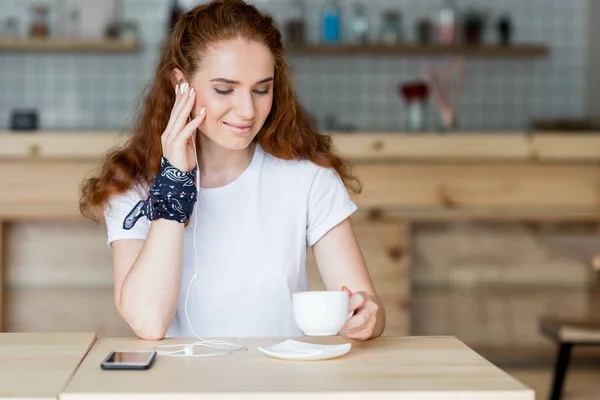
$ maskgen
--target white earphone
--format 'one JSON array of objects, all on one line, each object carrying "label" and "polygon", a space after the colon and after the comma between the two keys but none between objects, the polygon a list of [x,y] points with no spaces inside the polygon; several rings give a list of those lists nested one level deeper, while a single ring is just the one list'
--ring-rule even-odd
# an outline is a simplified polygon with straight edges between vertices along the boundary
[{"label": "white earphone", "polygon": [[[197,211],[194,214],[194,222],[193,241],[195,262],[196,268],[188,286],[184,306],[185,316],[191,331],[198,341],[192,343],[182,344],[165,345],[157,346],[153,348],[158,355],[162,355],[184,357],[207,357],[231,354],[236,351],[247,350],[247,349],[238,337],[238,344],[220,340],[210,340],[200,337],[195,331],[191,322],[187,309],[188,300],[193,282],[198,278],[199,264],[196,243]],[[196,160],[196,166],[197,170],[196,177],[196,187],[199,194],[200,189],[200,175],[198,157],[196,149],[195,135],[192,135],[192,143]],[[216,352],[195,354],[195,346],[211,348],[217,350]],[[191,115],[187,120],[191,122]],[[163,349],[175,349],[173,350],[161,350]]]}]

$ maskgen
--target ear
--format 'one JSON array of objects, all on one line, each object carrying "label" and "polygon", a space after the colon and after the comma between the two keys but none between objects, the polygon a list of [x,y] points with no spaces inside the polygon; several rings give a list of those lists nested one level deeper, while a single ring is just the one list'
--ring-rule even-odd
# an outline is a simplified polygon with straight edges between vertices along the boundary
[{"label": "ear", "polygon": [[180,70],[176,68],[172,71],[171,75],[171,79],[170,80],[173,87],[174,89],[176,85],[187,81],[187,80],[184,73]]}]

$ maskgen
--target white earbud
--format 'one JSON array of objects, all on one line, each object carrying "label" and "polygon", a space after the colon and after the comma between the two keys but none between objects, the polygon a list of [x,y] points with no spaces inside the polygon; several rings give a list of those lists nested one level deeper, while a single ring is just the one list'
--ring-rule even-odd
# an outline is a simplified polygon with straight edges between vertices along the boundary
[{"label": "white earbud", "polygon": [[193,345],[189,344],[184,346],[184,354],[187,356],[192,356],[194,353]]}]

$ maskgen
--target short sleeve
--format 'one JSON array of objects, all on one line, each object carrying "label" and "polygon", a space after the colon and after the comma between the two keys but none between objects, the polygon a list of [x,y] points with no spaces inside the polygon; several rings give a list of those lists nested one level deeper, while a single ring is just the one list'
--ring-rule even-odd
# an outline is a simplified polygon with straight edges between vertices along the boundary
[{"label": "short sleeve", "polygon": [[307,244],[312,247],[323,236],[330,230],[347,218],[358,209],[351,199],[343,182],[337,172],[332,168],[325,168],[309,163],[310,165],[308,176],[309,182],[308,188],[307,221]]},{"label": "short sleeve", "polygon": [[126,217],[139,201],[143,199],[143,192],[140,188],[135,187],[122,194],[112,197],[109,201],[107,206],[104,211],[105,220],[107,228],[107,242],[110,247],[114,241],[124,239],[146,239],[151,224],[149,220],[144,216],[138,219],[135,225],[129,230],[123,229],[123,222]]}]

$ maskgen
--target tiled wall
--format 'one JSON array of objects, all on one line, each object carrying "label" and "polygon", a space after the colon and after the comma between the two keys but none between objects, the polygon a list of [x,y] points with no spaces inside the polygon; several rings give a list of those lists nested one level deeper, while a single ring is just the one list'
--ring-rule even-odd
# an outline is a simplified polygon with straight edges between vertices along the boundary
[{"label": "tiled wall", "polygon": [[[550,56],[542,59],[468,59],[466,65],[466,82],[459,109],[460,130],[528,130],[532,118],[581,116],[586,108],[584,101],[586,81],[587,28],[586,13],[589,0],[458,0],[457,5],[462,8],[473,5],[482,6],[494,20],[501,12],[510,12],[516,27],[516,40],[520,42],[541,42],[550,46]],[[140,53],[120,55],[78,54],[16,54],[0,53],[0,130],[9,127],[9,115],[13,108],[36,108],[40,111],[42,129],[83,129],[110,130],[121,129],[130,116],[143,87],[150,77],[158,54],[159,43],[163,38],[169,0],[123,0],[125,18],[138,22],[143,39],[143,49]],[[388,131],[404,129],[403,103],[397,94],[397,85],[401,82],[418,78],[422,67],[441,63],[443,58],[387,56],[370,57],[362,56],[324,57],[295,56],[292,60],[298,82],[298,93],[308,108],[321,121],[334,114],[337,124],[359,130]],[[414,39],[414,22],[425,15],[432,16],[442,0],[362,0],[368,5],[373,35],[378,31],[380,11],[393,7],[403,12],[405,30],[409,40]],[[0,0],[0,21],[11,14],[22,18],[22,29],[28,24],[30,4],[47,3],[56,6],[58,0]],[[289,0],[255,0],[256,4],[272,13],[279,22],[284,18]],[[310,38],[316,40],[318,33],[318,13],[323,0],[307,0]],[[494,42],[496,36],[494,30],[488,28],[487,39]],[[342,0],[348,11],[355,2]],[[183,4],[194,4],[195,0],[181,0]]]}]

